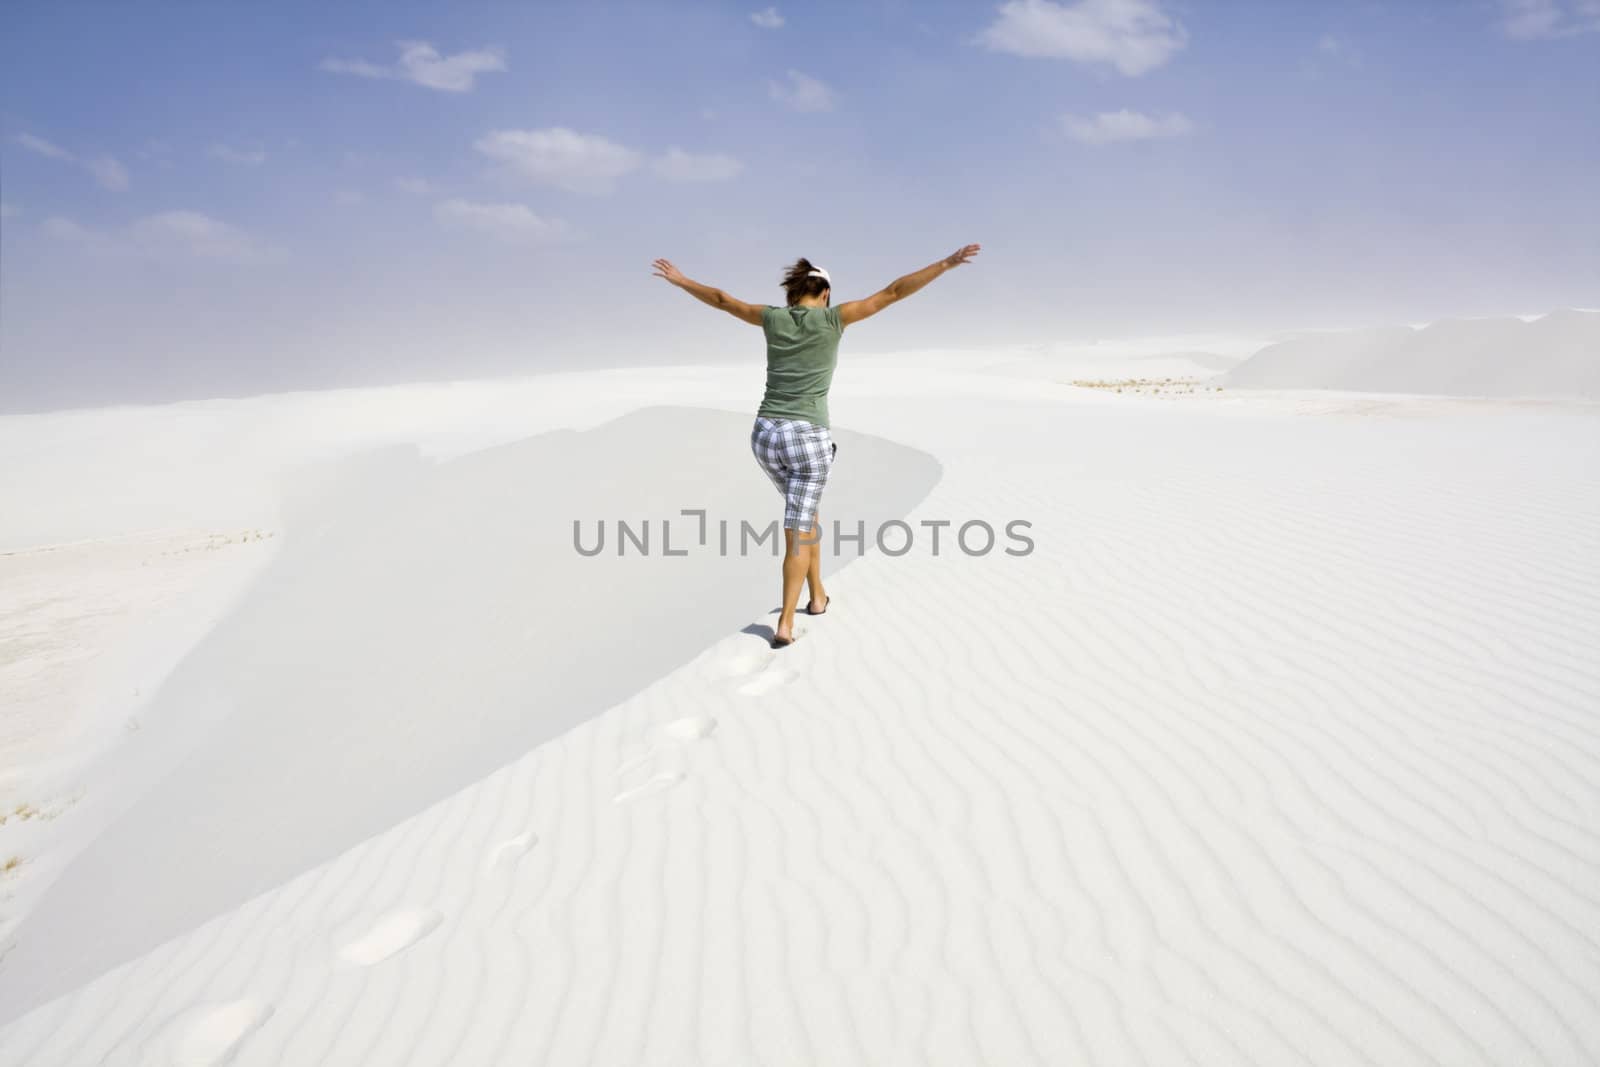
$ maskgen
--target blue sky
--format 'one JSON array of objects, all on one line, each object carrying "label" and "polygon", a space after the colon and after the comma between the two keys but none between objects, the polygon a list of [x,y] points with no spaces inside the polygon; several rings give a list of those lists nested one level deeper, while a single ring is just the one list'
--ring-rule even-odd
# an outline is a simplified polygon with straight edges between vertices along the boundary
[{"label": "blue sky", "polygon": [[538,368],[760,358],[760,335],[649,275],[656,256],[747,301],[781,303],[780,269],[799,254],[830,268],[840,300],[862,296],[970,241],[983,243],[980,259],[850,335],[859,350],[1399,322],[1596,304],[1600,264],[1600,0],[1487,0],[1475,3],[1170,3],[1159,0],[729,4],[159,4],[9,3],[0,20],[0,410],[529,372]]}]

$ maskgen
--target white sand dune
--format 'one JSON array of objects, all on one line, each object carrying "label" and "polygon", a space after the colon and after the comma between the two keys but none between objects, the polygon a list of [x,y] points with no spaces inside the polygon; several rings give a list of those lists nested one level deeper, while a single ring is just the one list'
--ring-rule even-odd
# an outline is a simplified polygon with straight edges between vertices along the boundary
[{"label": "white sand dune", "polygon": [[[292,494],[279,556],[229,618],[189,655],[143,715],[175,742],[144,746],[138,802],[79,855],[28,918],[0,976],[0,1000],[14,1010],[68,990],[339,853],[636,692],[775,601],[777,533],[747,555],[719,555],[717,529],[722,522],[769,525],[772,488],[749,470],[748,416],[702,409],[650,408],[580,434],[558,431],[429,466],[401,449],[354,457],[309,499]],[[841,431],[840,451],[888,480],[884,491],[867,495],[860,479],[842,478],[829,502],[840,520],[873,526],[907,512],[935,484],[938,466],[926,453]],[[652,528],[650,556],[618,544],[617,519]],[[592,545],[603,522],[611,531],[604,553],[585,559],[573,549],[573,519]],[[120,891],[116,910],[104,908],[104,885],[133,867],[147,872]],[[680,513],[712,503],[707,547],[696,546],[697,520]],[[681,556],[663,556],[668,519]],[[617,477],[627,478],[628,496],[616,496]]]},{"label": "white sand dune", "polygon": [[[1600,1060],[1600,524],[1600,421],[1587,411],[1394,407],[1394,418],[1298,415],[1292,405],[1111,396],[1062,384],[1048,359],[1035,376],[944,370],[908,375],[913,360],[842,373],[833,408],[843,425],[936,458],[941,478],[908,515],[915,537],[903,556],[874,550],[830,578],[833,607],[778,654],[741,626],[766,621],[763,603],[664,676],[419,811],[393,810],[393,824],[0,1028],[0,1063],[473,1064],[1589,1064]],[[1028,520],[1032,554],[968,556],[919,522]],[[324,716],[327,736],[289,735],[347,760],[372,738],[336,725],[387,701],[352,688],[282,714]],[[48,948],[24,948],[30,925],[0,967],[0,1004],[22,993],[48,963]],[[393,664],[438,662],[399,626],[382,634]],[[183,828],[176,796],[139,831],[151,845]],[[610,636],[588,670],[622,669],[634,646]],[[185,883],[134,867],[99,897],[105,911],[146,877]],[[609,500],[649,499],[649,480],[619,469]],[[479,590],[456,604],[475,636],[491,632],[470,610],[498,603]],[[266,615],[256,643],[294,642],[288,618]],[[406,719],[438,739],[461,709]],[[641,625],[625,601],[612,610],[613,634]],[[195,812],[227,783],[192,781]],[[351,542],[342,551],[350,566],[383,567]],[[482,528],[460,527],[460,551],[473,551]],[[172,857],[200,884],[205,860]],[[863,488],[895,488],[854,467]],[[268,782],[243,752],[233,766]],[[486,492],[498,479],[449,483]],[[437,674],[441,695],[464,680]]]},{"label": "white sand dune", "polygon": [[1600,397],[1600,312],[1566,309],[1530,320],[1515,317],[1440,321],[1418,329],[1399,327],[1311,334],[1266,347],[1221,378],[1227,386],[1242,388],[1323,389],[1503,397]]}]

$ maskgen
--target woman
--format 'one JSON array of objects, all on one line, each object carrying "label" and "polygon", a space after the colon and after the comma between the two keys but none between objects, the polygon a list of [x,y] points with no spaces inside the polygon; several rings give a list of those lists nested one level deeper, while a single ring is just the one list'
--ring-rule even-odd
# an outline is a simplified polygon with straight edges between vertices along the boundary
[{"label": "woman", "polygon": [[655,273],[704,302],[764,330],[767,346],[766,389],[752,432],[751,445],[758,461],[785,499],[782,610],[770,645],[776,650],[794,643],[794,620],[802,582],[809,583],[808,615],[824,614],[829,602],[820,574],[821,524],[817,509],[836,451],[830,437],[827,400],[842,330],[909,296],[946,271],[968,262],[981,248],[971,243],[942,260],[898,279],[868,298],[831,307],[831,278],[803,257],[787,270],[782,282],[787,306],[746,304],[717,289],[691,280],[664,258],[654,261]]}]

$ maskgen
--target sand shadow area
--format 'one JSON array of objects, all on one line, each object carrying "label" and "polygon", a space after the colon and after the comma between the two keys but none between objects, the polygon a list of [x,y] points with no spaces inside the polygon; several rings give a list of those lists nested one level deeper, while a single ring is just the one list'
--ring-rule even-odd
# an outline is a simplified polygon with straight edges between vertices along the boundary
[{"label": "sand shadow area", "polygon": [[[0,965],[0,1023],[15,1017],[327,860],[478,779],[636,692],[766,612],[777,601],[777,563],[770,543],[737,552],[739,521],[763,528],[781,515],[781,500],[749,454],[749,414],[663,406],[645,409],[583,432],[558,431],[434,464],[409,447],[379,450],[296,475],[286,489],[284,546],[241,603],[182,662],[141,716],[146,725],[137,799],[70,864],[25,922]],[[825,517],[868,526],[906,515],[937,484],[941,469],[932,455],[879,438],[838,430],[839,455],[823,504]],[[649,539],[619,556],[618,519]],[[574,548],[574,519],[586,550],[604,533],[603,551],[586,557]],[[699,543],[700,523],[684,509],[706,510],[706,544]],[[720,551],[719,523],[730,527],[729,550]]]}]

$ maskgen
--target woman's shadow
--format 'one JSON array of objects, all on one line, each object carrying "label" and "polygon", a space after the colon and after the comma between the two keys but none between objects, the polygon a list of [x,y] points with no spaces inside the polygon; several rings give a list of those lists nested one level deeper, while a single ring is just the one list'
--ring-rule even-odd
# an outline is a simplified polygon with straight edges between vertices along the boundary
[{"label": "woman's shadow", "polygon": [[[776,632],[773,626],[762,623],[752,623],[741,629],[741,633],[758,637],[768,644],[772,641]],[[776,615],[781,614],[781,609],[775,609],[769,614]]]},{"label": "woman's shadow", "polygon": [[[752,623],[741,629],[741,633],[758,637],[769,644],[776,634],[775,628],[771,625],[760,623]],[[781,615],[782,609],[781,605],[769,611],[769,616],[776,616]]]}]

